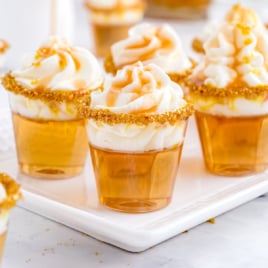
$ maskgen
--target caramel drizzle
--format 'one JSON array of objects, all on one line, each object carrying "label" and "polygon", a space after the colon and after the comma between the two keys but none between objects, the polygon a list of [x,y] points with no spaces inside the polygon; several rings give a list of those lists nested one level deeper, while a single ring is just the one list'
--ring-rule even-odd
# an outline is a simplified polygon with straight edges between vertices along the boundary
[{"label": "caramel drizzle", "polygon": [[86,96],[90,96],[91,92],[98,89],[102,90],[102,84],[100,87],[93,89],[83,89],[74,91],[64,90],[54,90],[54,91],[48,88],[42,87],[38,87],[34,89],[29,89],[16,81],[15,77],[13,77],[11,73],[7,73],[2,79],[2,83],[5,88],[9,91],[15,94],[19,94],[33,100],[41,100],[48,103],[54,102],[61,103],[63,102],[76,104],[82,97]]},{"label": "caramel drizzle", "polygon": [[154,123],[160,124],[164,124],[169,123],[170,125],[174,125],[180,121],[185,120],[194,113],[193,105],[188,103],[183,107],[178,110],[161,114],[154,114],[144,113],[132,114],[114,113],[106,109],[90,109],[89,106],[88,101],[83,101],[78,107],[78,111],[81,116],[88,119],[93,119],[110,125],[119,124],[127,124],[144,125],[148,125]]},{"label": "caramel drizzle", "polygon": [[152,35],[147,35],[143,36],[143,38],[142,43],[136,44],[131,44],[125,48],[127,49],[134,50],[148,47],[152,40],[152,38],[156,37],[160,42],[159,46],[157,46],[153,48],[149,51],[145,51],[143,54],[139,55],[139,59],[132,61],[134,62],[130,62],[127,64],[132,64],[137,61],[145,61],[152,58],[160,49],[164,49],[169,50],[173,49],[175,46],[171,40],[162,35],[162,28],[160,27],[156,29],[154,34]]},{"label": "caramel drizzle", "polygon": [[4,173],[0,173],[0,182],[4,187],[6,191],[6,195],[8,195],[1,201],[0,206],[0,210],[8,210],[16,205],[17,201],[22,198],[22,194],[21,193],[19,184],[16,183],[16,181],[6,174]]},{"label": "caramel drizzle", "polygon": [[[149,78],[144,77],[143,71],[139,70],[138,71],[138,79],[140,83],[138,84],[136,88],[132,88],[132,90],[133,91],[129,92],[133,94],[131,101],[134,101],[139,98],[143,96],[145,96],[143,104],[140,108],[131,112],[132,113],[142,113],[146,112],[151,113],[156,112],[157,108],[157,102],[154,98],[153,96],[146,98],[146,94],[151,92],[151,88],[150,84],[151,82]],[[132,84],[133,80],[132,75],[133,77],[133,71],[130,69],[125,69],[125,73],[126,75],[124,80],[118,80],[113,82],[112,86],[107,95],[107,107],[111,107],[115,106],[115,104],[119,96],[123,89],[124,88],[129,85]],[[157,86],[155,89],[158,89],[162,87],[161,81],[158,81]],[[146,69],[150,71],[150,68],[145,66],[144,69],[146,72]]]},{"label": "caramel drizzle", "polygon": [[77,71],[80,69],[81,65],[77,57],[75,57],[74,53],[74,49],[69,47],[60,47],[57,49],[56,49],[52,47],[45,47],[45,46],[38,49],[35,56],[35,60],[32,65],[37,67],[40,66],[41,62],[47,58],[57,54],[59,57],[59,66],[61,70],[65,69],[67,65],[67,61],[64,53],[68,53],[71,56],[74,63]]}]

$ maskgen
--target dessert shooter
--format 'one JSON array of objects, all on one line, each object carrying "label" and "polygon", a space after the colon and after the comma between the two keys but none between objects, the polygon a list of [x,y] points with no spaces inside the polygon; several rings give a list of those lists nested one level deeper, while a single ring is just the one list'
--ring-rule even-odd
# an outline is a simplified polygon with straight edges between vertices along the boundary
[{"label": "dessert shooter", "polygon": [[6,174],[2,173],[0,173],[0,267],[1,265],[5,243],[8,226],[8,221],[9,217],[10,209],[14,207],[19,199],[21,198],[20,186],[10,177]]},{"label": "dessert shooter", "polygon": [[9,48],[9,44],[5,41],[6,40],[0,39],[0,73],[3,67],[5,58],[5,54],[8,48]]},{"label": "dessert shooter", "polygon": [[235,5],[227,14],[224,22],[204,45],[205,54],[203,60],[196,68],[189,80],[190,94],[196,110],[195,114],[203,151],[206,166],[209,171],[216,174],[230,176],[239,176],[264,171],[268,164],[268,144],[267,140],[268,130],[268,39],[267,32],[258,17],[254,12],[239,5]]},{"label": "dessert shooter", "polygon": [[105,60],[104,65],[106,71],[113,74],[118,70],[127,65],[134,64],[139,61],[143,62],[145,64],[154,63],[163,69],[170,77],[174,81],[182,84],[192,71],[193,64],[184,51],[183,51],[180,39],[174,29],[169,24],[157,25],[146,23],[141,23],[131,28],[127,38],[116,43],[111,46],[110,54],[108,54]]},{"label": "dessert shooter", "polygon": [[146,11],[146,15],[153,17],[159,18],[174,19],[202,19],[207,17],[208,10],[209,6],[212,1],[210,0],[187,0],[189,1],[181,0],[148,0],[148,7]]},{"label": "dessert shooter", "polygon": [[108,52],[112,44],[126,37],[128,32],[129,28],[135,24],[140,22],[143,18],[145,7],[145,0],[86,0],[85,4],[88,11],[89,23],[91,27],[93,35],[95,51],[96,55],[101,57],[105,56]]},{"label": "dessert shooter", "polygon": [[153,64],[144,66],[140,63],[136,65],[127,66],[118,72],[116,76],[106,80],[103,92],[92,92],[90,105],[84,103],[80,108],[81,114],[88,119],[87,128],[90,149],[100,202],[105,206],[123,212],[136,213],[153,211],[167,206],[171,200],[173,188],[183,144],[188,117],[193,113],[193,107],[183,99],[183,93],[179,85],[171,81],[161,68]]},{"label": "dessert shooter", "polygon": [[32,176],[51,179],[56,178],[65,178],[79,174],[83,169],[87,152],[87,138],[83,119],[79,117],[76,106],[80,99],[91,94],[92,91],[101,87],[103,82],[99,65],[96,59],[88,50],[77,47],[70,47],[65,40],[55,37],[51,37],[48,41],[41,46],[36,52],[25,57],[20,69],[11,72],[5,75],[2,81],[3,85],[9,93],[10,105],[12,112],[18,159],[21,172]]}]

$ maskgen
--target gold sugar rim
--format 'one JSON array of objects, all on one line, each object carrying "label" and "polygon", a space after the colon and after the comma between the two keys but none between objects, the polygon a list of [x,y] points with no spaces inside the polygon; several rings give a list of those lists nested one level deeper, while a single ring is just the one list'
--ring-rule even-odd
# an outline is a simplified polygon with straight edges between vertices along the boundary
[{"label": "gold sugar rim", "polygon": [[188,80],[186,83],[190,90],[190,95],[194,96],[205,97],[225,98],[226,97],[232,98],[237,97],[244,97],[248,99],[254,99],[257,97],[262,96],[266,96],[268,93],[268,85],[258,86],[254,87],[246,86],[248,85],[242,83],[234,86],[230,86],[225,88],[219,88],[208,85],[198,85]]},{"label": "gold sugar rim", "polygon": [[0,53],[4,53],[10,46],[9,43],[2,39],[0,39],[0,42],[2,42],[2,46],[0,46]]},{"label": "gold sugar rim", "polygon": [[46,89],[42,87],[33,89],[30,89],[24,86],[17,82],[14,76],[9,72],[2,79],[2,84],[5,88],[7,90],[15,94],[23,95],[24,96],[30,99],[36,100],[40,100],[48,102],[50,102],[57,101],[55,102],[77,103],[79,99],[80,99],[85,96],[90,96],[91,92],[99,89],[102,90],[102,85],[99,87],[94,89],[88,90],[90,89],[84,90],[71,91],[65,90],[56,90],[54,91],[48,88]]},{"label": "gold sugar rim", "polygon": [[4,209],[7,210],[15,206],[18,200],[22,198],[22,195],[20,189],[20,185],[12,178],[8,175],[4,173],[0,173],[0,183],[2,183],[6,191],[6,195],[8,195],[1,201],[0,202],[0,209]]},{"label": "gold sugar rim", "polygon": [[194,113],[194,109],[192,104],[188,103],[183,107],[175,111],[163,113],[164,114],[150,114],[146,113],[138,114],[132,114],[114,113],[107,109],[91,109],[85,101],[78,109],[81,116],[88,119],[92,119],[106,123],[110,125],[123,123],[124,124],[149,125],[147,124],[156,123],[163,124],[167,122],[172,125],[179,121],[185,120]]},{"label": "gold sugar rim", "polygon": [[202,54],[206,53],[205,52],[204,48],[203,43],[200,39],[196,38],[195,37],[192,41],[192,49],[196,52]]}]

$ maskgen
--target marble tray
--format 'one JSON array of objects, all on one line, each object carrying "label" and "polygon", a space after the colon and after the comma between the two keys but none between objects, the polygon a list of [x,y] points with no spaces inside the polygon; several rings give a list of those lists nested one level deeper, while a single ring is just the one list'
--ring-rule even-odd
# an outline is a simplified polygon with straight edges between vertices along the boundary
[{"label": "marble tray", "polygon": [[211,175],[205,171],[194,121],[190,121],[174,192],[174,196],[170,205],[166,208],[156,212],[134,215],[115,212],[102,207],[98,202],[95,186],[94,176],[91,168],[90,159],[88,159],[84,173],[80,176],[71,179],[54,181],[35,179],[19,174],[17,168],[12,128],[8,109],[0,109],[1,132],[0,137],[0,170],[7,172],[18,179],[23,188],[24,200],[18,205],[34,212],[78,230],[98,239],[126,250],[134,252],[143,251],[197,225],[261,195],[268,191],[268,178],[266,173],[239,178],[229,178]]}]

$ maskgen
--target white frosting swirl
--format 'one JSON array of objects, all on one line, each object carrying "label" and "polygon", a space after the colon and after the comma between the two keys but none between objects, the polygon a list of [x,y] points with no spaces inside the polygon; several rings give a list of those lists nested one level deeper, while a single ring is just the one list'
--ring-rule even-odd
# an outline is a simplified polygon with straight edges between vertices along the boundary
[{"label": "white frosting swirl", "polygon": [[[96,59],[88,50],[77,47],[70,47],[65,41],[55,37],[51,37],[48,42],[42,45],[35,54],[27,55],[24,59],[20,69],[12,72],[17,82],[31,90],[43,88],[53,91],[62,90],[69,91],[71,95],[73,91],[89,92],[96,89],[102,85],[103,81],[100,67]],[[26,117],[32,118],[55,119],[65,120],[77,118],[77,112],[73,104],[62,103],[58,105],[56,110],[51,109],[48,103],[41,100],[28,99],[22,95],[16,95],[10,92],[9,94],[10,104],[12,111],[20,114]]]},{"label": "white frosting swirl", "polygon": [[[169,78],[158,66],[151,64],[144,66],[140,63],[137,65],[127,66],[117,73],[115,77],[106,81],[103,92],[93,92],[91,96],[91,109],[107,109],[115,113],[123,113],[138,114],[142,113],[157,114],[178,110],[187,104],[183,98],[183,91],[176,83],[172,82]],[[154,123],[142,126],[126,124],[121,124],[111,125],[89,119],[87,127],[90,142],[95,146],[108,149],[122,151],[139,151],[158,150],[171,147],[182,143],[184,138],[184,133],[187,122],[179,122],[175,125],[171,125],[167,123],[162,125]]]},{"label": "white frosting swirl", "polygon": [[165,24],[161,26],[158,26],[146,23],[142,23],[131,28],[127,39],[117,42],[111,47],[111,51],[114,63],[117,68],[121,68],[126,65],[132,64],[138,61],[142,61],[144,64],[153,63],[159,66],[167,73],[180,73],[192,67],[192,64],[182,49],[181,43],[179,38],[175,31],[169,25]]},{"label": "white frosting swirl", "polygon": [[38,49],[36,53],[28,55],[24,58],[22,65],[20,69],[12,72],[12,74],[16,79],[16,81],[30,89],[34,89],[41,86],[53,90],[68,90],[72,91],[79,90],[91,90],[100,86],[103,81],[100,68],[96,58],[86,49],[78,47],[70,47],[65,40],[55,37],[50,37],[48,41],[42,45],[40,49]]},{"label": "white frosting swirl", "polygon": [[235,5],[227,15],[224,22],[215,33],[214,32],[204,44],[205,54],[204,59],[196,69],[192,76],[203,80],[205,85],[211,85],[219,88],[223,88],[238,81],[246,83],[249,86],[253,86],[268,85],[268,35],[266,30],[255,13],[253,11],[246,9],[239,5]]},{"label": "white frosting swirl", "polygon": [[[268,34],[262,23],[254,12],[239,5],[235,5],[227,14],[223,23],[209,38],[204,44],[205,54],[203,60],[194,71],[191,78],[194,81],[202,82],[206,85],[210,85],[219,88],[225,88],[231,86],[244,84],[249,87],[268,85]],[[204,98],[200,97],[195,99],[195,108],[200,111],[208,113],[229,116],[254,116],[268,114],[268,102],[265,98],[261,96],[251,99],[240,96],[238,97],[226,98],[224,102],[219,103],[215,98],[211,97]]]}]

